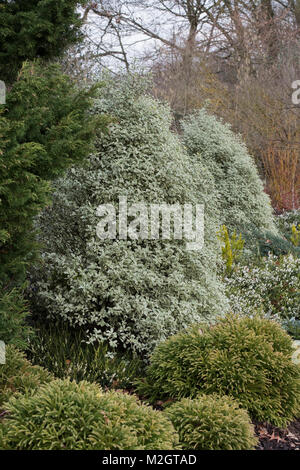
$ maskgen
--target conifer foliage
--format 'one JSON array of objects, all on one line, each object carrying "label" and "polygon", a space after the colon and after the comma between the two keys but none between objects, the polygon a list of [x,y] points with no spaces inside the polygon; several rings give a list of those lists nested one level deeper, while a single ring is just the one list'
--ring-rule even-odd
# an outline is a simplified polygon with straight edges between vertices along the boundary
[{"label": "conifer foliage", "polygon": [[81,37],[80,28],[82,23],[76,7],[84,2],[76,0],[0,0],[0,79],[11,83],[15,78],[18,71],[25,60],[32,60],[36,58],[47,59],[55,58],[61,54],[67,46],[77,42]]},{"label": "conifer foliage", "polygon": [[90,151],[96,128],[103,128],[104,122],[100,116],[95,118],[89,114],[91,100],[95,92],[95,87],[89,90],[79,89],[70,78],[62,74],[58,66],[52,64],[51,60],[56,58],[70,45],[80,40],[81,21],[76,7],[85,2],[71,0],[0,0],[0,80],[5,82],[7,91],[5,104],[0,104],[0,305],[0,338],[20,346],[29,331],[21,326],[27,311],[27,306],[22,299],[22,293],[18,289],[22,285],[26,269],[36,254],[36,247],[33,221],[38,212],[49,203],[51,180],[63,172],[68,166],[80,162]]},{"label": "conifer foliage", "polygon": [[94,89],[85,92],[77,89],[70,79],[59,71],[55,65],[44,66],[38,63],[26,63],[21,70],[20,79],[14,84],[7,97],[7,104],[0,107],[0,132],[1,136],[0,171],[0,217],[1,221],[0,242],[0,282],[6,282],[11,279],[17,280],[20,274],[24,273],[28,261],[32,258],[34,245],[32,231],[33,218],[48,202],[50,187],[49,180],[61,173],[69,165],[79,162],[88,154],[96,126],[100,125],[99,120],[92,118],[88,112]]}]

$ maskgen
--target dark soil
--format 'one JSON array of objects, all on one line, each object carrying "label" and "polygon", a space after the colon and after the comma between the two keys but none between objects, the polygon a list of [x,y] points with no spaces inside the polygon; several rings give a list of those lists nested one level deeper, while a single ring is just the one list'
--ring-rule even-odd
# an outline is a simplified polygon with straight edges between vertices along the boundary
[{"label": "dark soil", "polygon": [[255,432],[259,440],[259,445],[257,446],[257,450],[300,450],[300,419],[289,425],[287,429],[281,429],[271,425],[267,423],[254,423],[255,427]]}]

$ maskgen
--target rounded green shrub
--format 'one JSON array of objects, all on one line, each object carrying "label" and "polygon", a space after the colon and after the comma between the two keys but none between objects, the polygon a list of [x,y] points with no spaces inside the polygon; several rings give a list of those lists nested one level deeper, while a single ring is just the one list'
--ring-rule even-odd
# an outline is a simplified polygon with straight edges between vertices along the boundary
[{"label": "rounded green shrub", "polygon": [[[143,94],[133,80],[108,86],[104,97],[95,103],[95,113],[113,115],[115,120],[107,134],[97,137],[96,152],[83,168],[74,169],[56,183],[52,206],[43,212],[38,221],[41,241],[44,247],[42,260],[32,273],[30,294],[35,314],[42,320],[46,317],[53,321],[59,319],[86,332],[86,338],[88,342],[108,341],[110,346],[145,354],[151,353],[157,343],[191,323],[213,319],[226,305],[222,287],[216,277],[216,268],[219,252],[216,242],[216,234],[218,227],[217,212],[212,179],[201,163],[193,160],[184,150],[179,140],[171,131],[171,116],[168,109]],[[205,204],[205,243],[202,251],[188,251],[185,240],[169,239],[120,239],[118,232],[116,239],[101,240],[97,237],[96,228],[101,219],[97,215],[98,205],[111,204],[119,215],[119,197],[127,197],[128,208],[137,203],[154,204]],[[128,224],[132,221],[129,214]]]},{"label": "rounded green shrub", "polygon": [[252,417],[260,421],[267,421],[279,426],[284,426],[298,416],[300,396],[300,367],[292,362],[293,347],[291,338],[278,324],[273,321],[257,317],[249,318],[239,318],[235,315],[228,315],[213,326],[197,326],[170,338],[156,348],[152,356],[145,381],[138,384],[140,393],[153,399],[160,397],[195,397],[198,393],[227,395],[237,399],[243,408],[247,409]]},{"label": "rounded green shrub", "polygon": [[250,421],[249,415],[246,410],[240,409],[238,403],[230,397],[213,395],[200,395],[195,399],[185,398],[169,407],[166,411],[167,416],[169,417],[178,433],[183,449],[192,450],[246,450],[253,449],[258,440],[254,436],[254,428]]},{"label": "rounded green shrub", "polygon": [[53,380],[53,376],[46,370],[39,366],[33,366],[26,358],[23,352],[20,351],[11,345],[6,345],[6,360],[5,364],[0,364],[0,409],[2,408],[4,403],[13,395],[17,393],[26,394],[30,394],[36,391],[38,387]]},{"label": "rounded green shrub", "polygon": [[267,231],[275,235],[277,233],[273,218],[273,213],[269,198],[265,192],[254,161],[249,154],[245,145],[237,135],[233,133],[229,126],[218,120],[203,109],[188,117],[183,123],[184,143],[190,155],[199,160],[211,174],[215,183],[216,195],[220,210],[220,225],[226,225],[230,232],[236,231],[246,237],[249,245],[256,245],[257,234]]},{"label": "rounded green shrub", "polygon": [[178,436],[172,424],[164,414],[138,402],[136,397],[119,392],[109,392],[105,393],[96,385],[83,381],[78,384],[65,380],[56,380],[49,384],[41,387],[34,396],[13,398],[9,402],[7,408],[9,413],[0,426],[0,448],[4,449],[27,450],[157,450],[168,450],[178,448]]}]

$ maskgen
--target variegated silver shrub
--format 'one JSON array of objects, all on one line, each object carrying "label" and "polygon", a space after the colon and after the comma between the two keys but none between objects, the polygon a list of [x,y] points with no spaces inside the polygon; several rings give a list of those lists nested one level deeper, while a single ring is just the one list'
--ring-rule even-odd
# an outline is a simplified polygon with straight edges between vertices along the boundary
[{"label": "variegated silver shrub", "polygon": [[[163,339],[192,323],[202,321],[213,321],[216,315],[227,309],[222,284],[216,279],[216,268],[219,252],[216,240],[219,218],[213,178],[203,163],[192,158],[187,154],[178,138],[170,131],[171,115],[169,109],[139,92],[133,82],[108,87],[104,97],[96,103],[94,112],[108,112],[115,117],[108,134],[97,136],[95,152],[83,168],[71,169],[66,177],[57,181],[52,205],[39,217],[40,240],[44,246],[41,263],[35,267],[31,275],[30,293],[35,311],[39,316],[55,320],[60,319],[72,326],[85,329],[87,342],[108,341],[110,346],[135,351],[147,355]],[[130,203],[138,202],[176,204],[205,204],[205,245],[203,250],[198,252],[187,251],[184,242],[179,240],[99,240],[96,235],[97,218],[96,210],[99,205],[109,203],[117,207],[120,196],[126,196]]]},{"label": "variegated silver shrub", "polygon": [[204,166],[211,174],[215,184],[215,193],[220,211],[220,225],[226,225],[230,233],[235,230],[247,238],[246,248],[250,246],[256,250],[256,235],[266,232],[275,235],[277,231],[274,221],[272,209],[268,195],[264,192],[264,188],[253,159],[249,154],[245,145],[237,135],[233,133],[229,126],[218,120],[203,109],[188,117],[182,124],[184,133],[183,140],[190,155]]}]

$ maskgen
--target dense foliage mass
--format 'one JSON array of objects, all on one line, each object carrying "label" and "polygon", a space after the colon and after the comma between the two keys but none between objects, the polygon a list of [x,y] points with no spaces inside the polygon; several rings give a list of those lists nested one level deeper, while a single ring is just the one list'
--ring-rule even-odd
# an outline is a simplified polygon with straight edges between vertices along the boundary
[{"label": "dense foliage mass", "polygon": [[165,450],[170,450],[178,448],[178,436],[169,420],[162,413],[139,403],[135,397],[121,392],[111,392],[103,393],[98,386],[87,382],[74,383],[67,380],[57,380],[40,388],[34,396],[28,396],[13,398],[7,403],[6,409],[10,412],[0,425],[0,449],[29,450],[150,450],[154,449]]},{"label": "dense foliage mass", "polygon": [[184,142],[189,152],[195,159],[200,160],[205,167],[211,174],[215,184],[216,195],[220,210],[220,225],[226,225],[230,232],[236,231],[248,237],[250,242],[255,245],[255,237],[262,232],[276,233],[270,201],[264,190],[263,185],[254,162],[241,140],[231,130],[229,126],[218,120],[203,109],[190,116],[183,122]]},{"label": "dense foliage mass", "polygon": [[[216,242],[217,223],[215,202],[210,179],[200,162],[192,160],[184,151],[178,139],[170,130],[171,117],[168,109],[153,100],[142,95],[134,80],[117,84],[105,90],[105,97],[97,101],[95,113],[114,113],[115,119],[108,133],[97,140],[96,145],[97,152],[91,156],[89,165],[79,169],[73,169],[56,184],[52,205],[39,218],[40,238],[45,247],[42,261],[32,274],[31,295],[35,311],[41,318],[60,319],[86,330],[88,341],[108,340],[111,346],[119,346],[143,353],[149,353],[157,343],[192,322],[212,319],[226,308],[226,303],[215,275],[219,251]],[[132,203],[161,204],[205,204],[205,247],[200,251],[187,251],[185,240],[176,240],[172,235],[170,240],[119,239],[101,240],[96,236],[96,227],[101,219],[97,215],[97,208],[100,204],[111,203],[118,214],[119,196],[126,196],[129,208]]]},{"label": "dense foliage mass", "polygon": [[26,321],[29,315],[28,306],[24,299],[20,289],[14,289],[8,292],[4,291],[2,295],[0,293],[0,340],[4,341],[6,345],[12,344],[21,349],[26,347],[28,339],[32,337],[33,331]]},{"label": "dense foliage mass", "polygon": [[32,365],[25,357],[25,355],[19,351],[13,346],[10,345],[6,347],[6,362],[4,365],[0,365],[0,411],[3,407],[3,404],[13,395],[17,393],[24,394],[33,394],[40,386],[53,380],[53,376],[47,371],[41,367]]},{"label": "dense foliage mass", "polygon": [[76,9],[77,5],[85,3],[83,1],[73,0],[1,0],[0,5],[0,79],[6,81],[11,84],[24,61],[37,58],[48,59],[55,58],[63,52],[66,47],[78,41],[82,36],[80,29],[82,22]]},{"label": "dense foliage mass", "polygon": [[233,311],[242,315],[253,315],[254,312],[260,311],[270,317],[285,321],[291,319],[300,320],[300,258],[295,258],[291,255],[278,258],[270,255],[268,258],[261,259],[260,263],[254,264],[242,265],[238,266],[231,276],[225,279],[227,294]]},{"label": "dense foliage mass", "polygon": [[[287,240],[290,242],[292,241],[292,227],[295,226],[296,228],[299,227],[300,223],[300,209],[297,210],[287,211],[276,217],[276,223],[279,229]],[[300,249],[300,245],[299,243],[299,247]]]},{"label": "dense foliage mass", "polygon": [[157,347],[152,356],[150,367],[148,368],[146,381],[140,384],[140,392],[154,398],[163,396],[170,397],[195,397],[198,393],[226,395],[236,398],[243,408],[247,409],[253,418],[262,421],[267,421],[279,426],[284,426],[298,415],[300,394],[300,367],[292,363],[291,357],[293,352],[292,340],[277,323],[257,317],[240,319],[236,316],[228,316],[212,327],[198,326],[172,337]]},{"label": "dense foliage mass", "polygon": [[[0,320],[0,336],[5,342],[23,346],[30,329],[24,323],[27,312],[27,303],[22,300],[25,271],[35,256],[37,247],[33,227],[33,217],[50,202],[50,180],[60,174],[70,165],[82,161],[90,150],[96,127],[101,127],[100,120],[89,115],[91,101],[95,88],[88,90],[82,87],[80,91],[72,79],[62,74],[58,66],[49,64],[49,60],[54,59],[62,53],[66,47],[80,40],[82,36],[80,29],[82,24],[77,7],[85,2],[70,0],[2,0],[0,4],[0,80],[6,83],[6,97],[1,94],[0,115]],[[0,83],[3,92],[3,83]]]},{"label": "dense foliage mass", "polygon": [[261,234],[257,237],[257,244],[259,247],[259,256],[266,256],[270,253],[278,257],[282,255],[292,254],[295,256],[300,257],[300,237],[298,243],[294,239],[293,234],[293,230],[298,227],[300,223],[300,211],[294,210],[293,211],[285,212],[275,217],[275,224],[277,228],[278,234],[274,235],[273,233]]},{"label": "dense foliage mass", "polygon": [[8,93],[6,105],[0,105],[0,217],[1,221],[0,240],[0,283],[16,282],[24,271],[33,254],[34,241],[33,232],[33,218],[49,201],[50,186],[49,180],[58,175],[70,165],[81,161],[91,149],[91,141],[94,136],[96,126],[100,124],[98,120],[90,116],[88,112],[95,89],[84,91],[78,89],[67,76],[63,75],[56,66],[44,67],[38,63],[24,65],[20,78]]},{"label": "dense foliage mass", "polygon": [[[241,2],[214,2],[214,13],[201,2],[155,2],[148,8],[176,17],[174,33],[166,43],[148,14],[136,21],[137,8],[143,1],[91,2],[84,0],[0,0],[0,103],[0,137],[0,341],[6,342],[6,363],[0,365],[0,449],[80,450],[251,449],[257,444],[249,418],[282,427],[300,415],[300,385],[299,342],[293,342],[279,323],[296,339],[300,339],[300,211],[294,210],[274,219],[266,189],[277,211],[299,207],[299,112],[291,107],[290,77],[297,71],[298,46],[294,44],[300,22],[300,2]],[[102,97],[97,84],[88,90],[87,83],[98,75],[103,60],[110,64],[116,59],[130,71],[132,52],[128,55],[123,35],[129,28],[163,43],[154,67],[154,86],[149,84],[155,96],[163,96],[171,102],[175,113],[151,98],[140,76],[130,73],[109,78]],[[205,206],[205,246],[199,251],[189,251],[185,233],[182,240],[166,204],[181,212],[185,204]],[[170,237],[162,238],[162,225],[155,235],[150,230],[150,204],[161,205],[157,223],[169,225]],[[253,159],[239,137],[208,112],[208,108],[241,131],[265,180],[263,186]],[[133,390],[136,384],[140,395],[166,409],[160,412],[139,402],[137,397],[118,391],[103,392],[102,388]],[[127,221],[120,223],[119,198],[127,198]],[[199,60],[199,45],[207,48],[209,61]],[[98,237],[99,226],[110,229],[105,240]],[[204,23],[212,32],[198,41]],[[172,61],[164,60],[165,46],[172,51]],[[115,218],[98,209],[107,203]],[[92,21],[92,46],[86,34]],[[269,78],[277,76],[270,93]],[[152,354],[145,380],[141,379]],[[178,45],[177,23],[180,27],[180,49]],[[62,74],[58,60],[70,76]],[[116,37],[120,50],[112,46]],[[188,115],[181,127],[178,120]],[[282,50],[289,51],[282,62]],[[146,204],[146,217],[140,203]],[[240,36],[251,40],[235,41]]]},{"label": "dense foliage mass", "polygon": [[172,422],[179,435],[180,442],[183,448],[189,450],[246,450],[253,449],[258,440],[254,436],[254,429],[246,410],[240,409],[238,402],[227,396],[209,395],[201,395],[194,399],[185,398],[172,405],[167,409],[166,413]]}]

